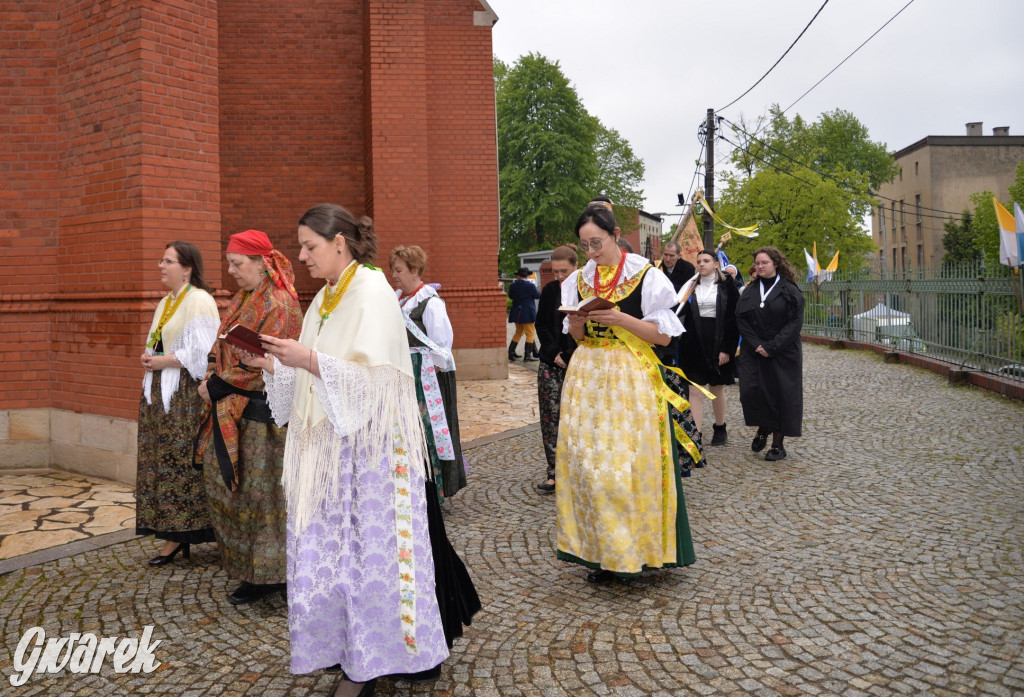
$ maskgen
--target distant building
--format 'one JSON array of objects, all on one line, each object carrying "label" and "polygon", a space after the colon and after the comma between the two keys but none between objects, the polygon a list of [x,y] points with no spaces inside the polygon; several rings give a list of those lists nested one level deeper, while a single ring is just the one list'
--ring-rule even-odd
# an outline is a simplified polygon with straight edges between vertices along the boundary
[{"label": "distant building", "polygon": [[619,221],[623,231],[622,238],[629,242],[635,253],[653,259],[660,258],[661,244],[661,236],[662,218],[637,209],[620,209],[615,215],[622,215],[622,210],[635,211],[636,216],[635,225],[629,225],[627,221]]},{"label": "distant building", "polygon": [[895,153],[894,158],[900,169],[896,178],[878,189],[883,202],[872,214],[872,233],[882,267],[899,273],[910,269],[933,268],[942,263],[943,251],[944,222],[958,212],[970,207],[970,194],[990,189],[999,199],[1006,199],[1018,164],[1024,160],[1024,136],[1010,136],[1008,127],[995,127],[991,136],[982,135],[982,122],[966,123],[967,133],[963,136],[928,136]]}]

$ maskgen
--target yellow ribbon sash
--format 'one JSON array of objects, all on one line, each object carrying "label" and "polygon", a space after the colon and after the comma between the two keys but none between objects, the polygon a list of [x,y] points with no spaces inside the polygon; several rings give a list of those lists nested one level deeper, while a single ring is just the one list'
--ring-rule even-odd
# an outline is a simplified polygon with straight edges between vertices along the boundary
[{"label": "yellow ribbon sash", "polygon": [[[669,403],[682,413],[689,409],[690,403],[666,384],[659,368],[664,368],[677,374],[699,390],[711,400],[715,397],[703,387],[695,384],[687,378],[684,372],[678,368],[664,365],[654,352],[649,344],[627,330],[620,327],[609,327],[614,336],[626,346],[637,359],[644,371],[652,381],[660,404]],[[696,463],[702,458],[700,452],[695,444],[678,423],[673,420],[673,431],[676,439]]]}]

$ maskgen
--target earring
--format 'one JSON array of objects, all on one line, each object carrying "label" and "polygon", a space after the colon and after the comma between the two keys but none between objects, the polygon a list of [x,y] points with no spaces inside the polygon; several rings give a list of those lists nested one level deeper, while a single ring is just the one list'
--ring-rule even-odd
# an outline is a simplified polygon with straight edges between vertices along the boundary
[{"label": "earring", "polygon": [[337,250],[337,254],[340,255],[342,254],[341,250]]}]

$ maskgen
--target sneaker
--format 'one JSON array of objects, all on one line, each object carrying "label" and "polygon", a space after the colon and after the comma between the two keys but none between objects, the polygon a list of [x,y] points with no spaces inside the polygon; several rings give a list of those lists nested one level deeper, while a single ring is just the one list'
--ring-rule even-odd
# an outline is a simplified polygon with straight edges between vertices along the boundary
[{"label": "sneaker", "polygon": [[783,446],[770,448],[765,457],[765,461],[777,461],[785,459],[787,455]]},{"label": "sneaker", "polygon": [[767,438],[768,434],[764,433],[758,432],[755,436],[751,444],[751,449],[754,453],[759,452],[765,448],[767,442]]},{"label": "sneaker", "polygon": [[710,445],[717,446],[725,445],[727,441],[727,432],[726,425],[724,423],[720,426],[714,423],[713,428],[713,436]]}]

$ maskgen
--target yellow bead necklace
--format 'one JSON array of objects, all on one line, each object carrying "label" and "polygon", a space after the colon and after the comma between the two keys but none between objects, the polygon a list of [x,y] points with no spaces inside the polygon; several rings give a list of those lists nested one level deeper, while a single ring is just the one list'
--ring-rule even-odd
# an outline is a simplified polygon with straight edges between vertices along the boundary
[{"label": "yellow bead necklace", "polygon": [[322,327],[324,323],[337,306],[354,276],[359,264],[353,262],[343,273],[336,284],[332,284],[328,281],[320,306],[319,311],[320,317],[319,326]]},{"label": "yellow bead necklace", "polygon": [[150,339],[147,343],[147,347],[155,349],[161,340],[162,336],[162,329],[174,314],[180,305],[191,286],[188,283],[175,300],[172,303],[170,300],[166,303],[155,331],[151,333]]}]

